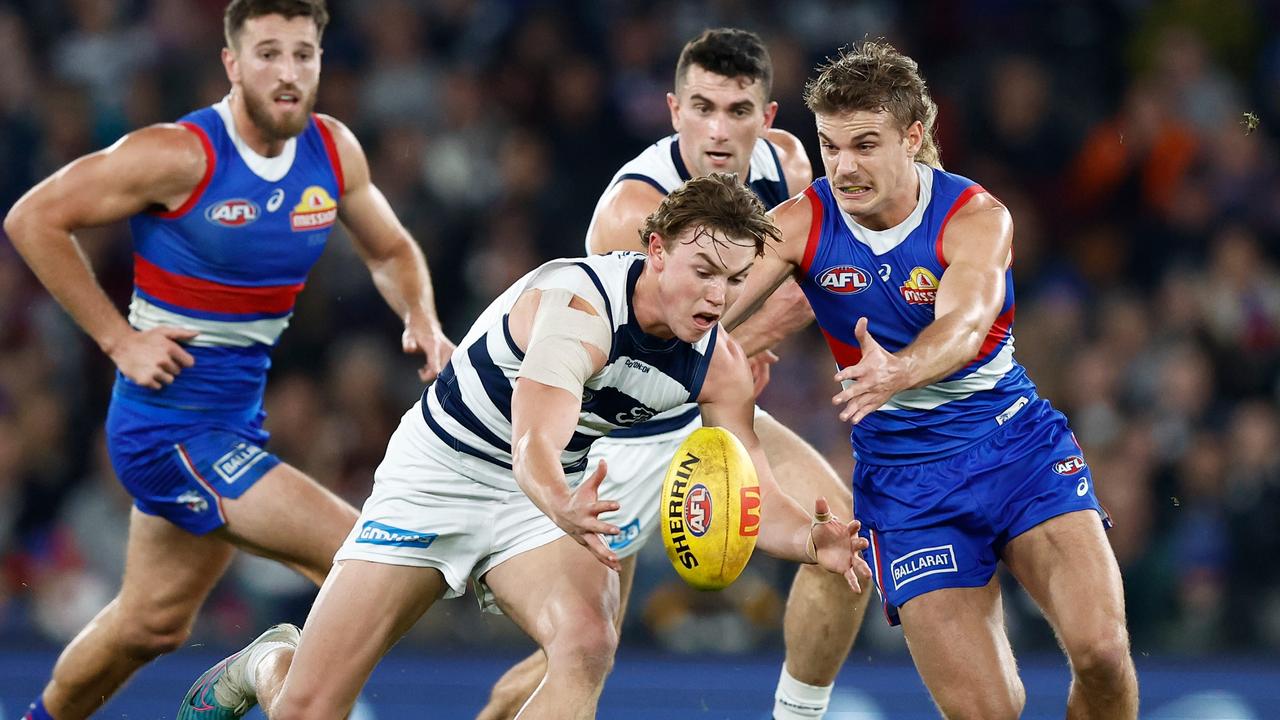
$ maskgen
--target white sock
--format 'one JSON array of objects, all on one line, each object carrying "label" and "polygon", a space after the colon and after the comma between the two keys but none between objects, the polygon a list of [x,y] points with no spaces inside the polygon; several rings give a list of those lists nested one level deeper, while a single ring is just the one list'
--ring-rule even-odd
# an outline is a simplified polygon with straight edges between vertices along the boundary
[{"label": "white sock", "polygon": [[269,654],[281,649],[294,649],[294,644],[283,642],[265,642],[253,648],[246,659],[245,674],[245,681],[256,697],[257,691],[257,673],[259,665]]},{"label": "white sock", "polygon": [[834,685],[819,686],[811,685],[798,681],[790,675],[784,664],[775,694],[775,703],[773,713],[774,720],[799,720],[824,717]]}]

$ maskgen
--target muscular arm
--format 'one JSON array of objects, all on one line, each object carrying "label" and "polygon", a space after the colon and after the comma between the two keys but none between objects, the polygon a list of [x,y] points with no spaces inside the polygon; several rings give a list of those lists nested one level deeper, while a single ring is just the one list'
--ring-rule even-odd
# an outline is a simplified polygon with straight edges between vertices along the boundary
[{"label": "muscular arm", "polygon": [[105,295],[73,234],[75,230],[119,221],[150,208],[174,209],[180,206],[198,186],[206,170],[206,157],[197,135],[179,125],[157,125],[131,133],[110,147],[74,161],[37,185],[19,200],[5,218],[4,227],[13,244],[41,282],[86,333],[108,354],[126,376],[142,385],[158,389],[192,361],[190,356],[173,341],[190,338],[194,333],[173,328],[158,328],[148,333],[136,333]]},{"label": "muscular arm", "polygon": [[914,341],[897,353],[888,353],[874,340],[874,329],[864,317],[858,321],[854,332],[863,353],[860,362],[839,372],[836,377],[841,382],[852,381],[847,388],[832,399],[835,404],[845,406],[840,418],[856,423],[898,392],[931,384],[961,369],[976,356],[1003,304],[1005,288],[1004,276],[1011,259],[1012,221],[1006,208],[988,194],[982,194],[974,198],[951,219],[943,238],[943,254],[948,264],[940,280],[935,303],[935,320],[925,327]]},{"label": "muscular arm", "polygon": [[[582,387],[586,380],[606,364],[608,349],[581,342],[590,357],[590,367],[585,376],[576,379],[576,392],[523,376],[527,368],[522,367],[512,397],[512,465],[515,482],[538,508],[570,536],[590,550],[603,562],[616,570],[620,568],[619,560],[598,537],[599,533],[616,534],[619,529],[597,519],[600,513],[618,509],[616,502],[598,500],[596,493],[607,469],[602,462],[594,474],[575,490],[570,490],[561,463],[561,455],[577,427],[581,406]],[[525,351],[525,361],[530,362],[538,355],[536,345],[542,341],[534,329],[541,303],[540,293],[535,290],[524,293],[509,313],[509,326],[514,342]],[[600,319],[600,313],[580,297],[574,296],[568,306]]]},{"label": "muscular arm", "polygon": [[[836,519],[814,526],[811,515],[778,486],[759,440],[755,433],[752,382],[745,354],[731,337],[721,333],[718,339],[699,401],[704,426],[721,426],[734,433],[746,448],[756,470],[761,496],[761,520],[757,546],[767,553],[783,559],[810,564],[818,562],[827,570],[844,574],[856,591],[860,587],[857,576],[869,577],[870,571],[857,553],[864,547],[866,541],[856,536],[856,526],[843,524]],[[819,499],[815,511],[826,512],[826,499]],[[811,553],[811,533],[816,545]]]},{"label": "muscular arm", "polygon": [[403,321],[406,329],[403,340],[405,352],[423,352],[426,362],[419,373],[423,380],[431,380],[447,361],[453,347],[442,333],[435,305],[432,282],[422,251],[397,218],[383,194],[372,182],[366,156],[354,135],[345,125],[330,117],[321,115],[320,119],[330,130],[340,158],[344,183],[339,204],[339,218],[349,231],[356,249],[370,270],[375,285],[387,303]]},{"label": "muscular arm", "polygon": [[[758,259],[749,274],[744,288],[732,307],[728,309],[722,321],[725,327],[737,333],[737,328],[759,311],[765,303],[783,283],[795,273],[802,261],[812,219],[809,198],[802,193],[782,203],[770,212],[781,231],[783,239],[781,243],[772,243],[767,246],[763,257]],[[797,285],[794,292],[801,292]],[[812,310],[808,310],[810,319]]]}]

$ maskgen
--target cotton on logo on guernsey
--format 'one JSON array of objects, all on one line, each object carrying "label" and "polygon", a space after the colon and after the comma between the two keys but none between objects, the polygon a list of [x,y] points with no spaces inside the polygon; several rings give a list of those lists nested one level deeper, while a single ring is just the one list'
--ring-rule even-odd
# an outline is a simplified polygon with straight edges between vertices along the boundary
[{"label": "cotton on logo on guernsey", "polygon": [[210,206],[205,213],[205,217],[209,222],[226,227],[240,227],[250,224],[259,217],[260,211],[256,203],[245,199],[229,199]]},{"label": "cotton on logo on guernsey", "polygon": [[312,231],[329,227],[334,224],[337,214],[337,204],[322,186],[309,186],[304,190],[301,201],[296,205],[290,213],[291,230],[296,231]]},{"label": "cotton on logo on guernsey", "polygon": [[841,265],[826,269],[819,276],[818,285],[827,291],[836,294],[856,294],[870,286],[869,273],[861,268],[849,265]]},{"label": "cotton on logo on guernsey", "polygon": [[701,537],[706,533],[711,524],[712,504],[710,493],[704,484],[699,483],[693,486],[686,497],[684,505],[684,515],[685,525],[694,536]]},{"label": "cotton on logo on guernsey", "polygon": [[362,527],[355,541],[357,543],[373,544],[391,546],[428,548],[439,535],[433,533],[417,532],[399,528],[374,521],[366,521]]},{"label": "cotton on logo on guernsey", "polygon": [[903,556],[892,562],[891,571],[895,590],[910,582],[934,574],[959,572],[953,545],[947,545],[920,549]]},{"label": "cotton on logo on guernsey", "polygon": [[938,279],[925,267],[916,267],[911,270],[907,281],[900,288],[900,292],[908,304],[916,305],[927,304],[934,304],[936,297],[938,285]]},{"label": "cotton on logo on guernsey", "polygon": [[1080,455],[1074,455],[1057,462],[1052,467],[1053,471],[1060,475],[1072,475],[1077,473],[1085,468],[1085,461]]}]

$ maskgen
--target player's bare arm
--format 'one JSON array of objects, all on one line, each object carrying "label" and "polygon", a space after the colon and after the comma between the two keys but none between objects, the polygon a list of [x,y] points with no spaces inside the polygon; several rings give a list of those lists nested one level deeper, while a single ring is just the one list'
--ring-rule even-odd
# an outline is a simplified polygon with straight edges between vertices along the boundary
[{"label": "player's bare arm", "polygon": [[791,198],[774,208],[770,214],[781,233],[782,243],[769,243],[762,257],[757,259],[737,300],[721,320],[724,326],[736,333],[739,326],[755,315],[778,288],[795,273],[802,261],[812,219],[809,197],[802,194]]},{"label": "player's bare arm", "polygon": [[638,233],[648,215],[660,205],[665,195],[649,184],[638,180],[621,180],[607,190],[597,203],[587,234],[587,246],[591,254],[600,254],[618,251],[639,251],[643,249]]},{"label": "player's bare arm", "polygon": [[761,495],[761,528],[757,543],[764,552],[783,559],[809,564],[818,563],[826,570],[844,575],[855,592],[861,592],[860,578],[870,578],[870,570],[859,554],[868,542],[857,535],[861,525],[855,520],[847,523],[831,515],[825,498],[817,499],[812,516],[778,486],[758,438],[754,431],[754,398],[751,375],[746,356],[736,341],[725,333],[717,335],[717,342],[699,400],[704,426],[724,426],[740,439],[751,457],[757,473]]},{"label": "player's bare arm", "polygon": [[[569,322],[592,322],[589,317],[607,327],[607,322],[587,301],[575,295],[558,307],[551,307],[555,301],[545,291],[529,290],[517,301],[508,317],[512,339],[526,354],[512,397],[512,467],[517,485],[553,522],[610,568],[620,571],[620,561],[598,535],[617,535],[620,529],[597,518],[601,513],[618,510],[618,502],[598,500],[597,491],[608,469],[604,463],[574,491],[569,488],[559,459],[578,425],[582,390],[587,379],[605,365],[609,348],[598,346],[599,339],[589,342],[557,334],[567,316],[573,316]],[[558,362],[566,355],[579,354],[579,347],[585,354],[577,364]]]},{"label": "player's bare arm", "polygon": [[1004,275],[1011,261],[1012,221],[1007,209],[987,193],[974,198],[954,216],[942,239],[943,254],[948,266],[940,279],[935,305],[935,320],[925,327],[913,342],[895,354],[887,352],[875,340],[866,318],[860,318],[854,332],[862,352],[862,358],[857,364],[841,370],[835,377],[839,382],[852,381],[848,388],[834,396],[832,403],[843,407],[840,413],[841,420],[856,423],[901,391],[930,384],[955,372],[975,357],[995,320],[1004,301]]},{"label": "player's bare arm", "polygon": [[794,134],[778,128],[770,128],[766,134],[766,138],[774,147],[785,176],[788,193],[793,196],[802,192],[813,180],[812,166],[802,143]]},{"label": "player's bare arm", "polygon": [[454,346],[442,333],[435,305],[432,283],[423,252],[398,219],[385,197],[372,181],[365,153],[353,133],[342,123],[328,116],[319,115],[319,121],[325,123],[334,138],[342,168],[343,187],[339,207],[339,218],[349,231],[356,249],[369,268],[376,286],[388,304],[404,322],[403,348],[406,353],[423,353],[425,360],[419,374],[424,381],[432,380],[448,361]]},{"label": "player's bare arm", "polygon": [[104,293],[73,234],[76,230],[116,222],[148,209],[171,210],[179,208],[197,188],[206,172],[206,156],[197,135],[177,124],[163,124],[134,131],[107,148],[78,159],[47,178],[22,197],[6,216],[4,227],[13,244],[46,288],[131,381],[155,390],[171,382],[183,368],[192,366],[194,360],[179,343],[197,336],[193,330],[162,326],[143,332],[135,331]]}]

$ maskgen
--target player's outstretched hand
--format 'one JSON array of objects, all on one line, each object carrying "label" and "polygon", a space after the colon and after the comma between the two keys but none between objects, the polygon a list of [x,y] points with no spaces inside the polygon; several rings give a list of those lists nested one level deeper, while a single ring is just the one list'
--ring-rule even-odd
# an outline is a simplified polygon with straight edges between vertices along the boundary
[{"label": "player's outstretched hand", "polygon": [[195,330],[166,326],[158,326],[145,331],[131,331],[123,336],[106,352],[123,375],[137,384],[157,391],[173,382],[181,371],[196,364],[194,359],[179,343],[191,340],[200,334]]},{"label": "player's outstretched hand", "polygon": [[770,350],[765,350],[751,356],[748,360],[752,375],[753,383],[753,397],[758,398],[770,381],[771,375],[771,366],[779,361],[779,357]]},{"label": "player's outstretched hand", "polygon": [[885,350],[869,333],[867,317],[861,317],[855,327],[855,336],[862,354],[859,362],[838,372],[835,376],[836,381],[848,385],[832,398],[833,405],[844,407],[839,414],[840,420],[856,424],[870,413],[883,405],[895,394],[905,388],[906,368],[899,358]]},{"label": "player's outstretched hand", "polygon": [[567,534],[594,554],[602,563],[618,572],[621,568],[619,557],[605,543],[601,535],[616,535],[620,533],[619,527],[598,519],[599,514],[619,509],[619,502],[598,499],[598,490],[607,472],[607,463],[601,460],[595,472],[583,482],[579,486],[570,497],[567,504],[553,513],[551,519]]},{"label": "player's outstretched hand", "polygon": [[443,333],[439,325],[411,320],[407,324],[402,336],[403,351],[407,354],[423,353],[425,359],[424,364],[418,371],[420,378],[425,382],[431,382],[447,364],[455,346]]},{"label": "player's outstretched hand", "polygon": [[859,535],[861,524],[856,518],[846,524],[830,513],[829,505],[825,499],[820,497],[815,501],[814,522],[810,531],[818,564],[828,571],[844,575],[852,590],[860,594],[864,585],[870,579],[871,571],[860,553],[869,546],[867,540]]}]

